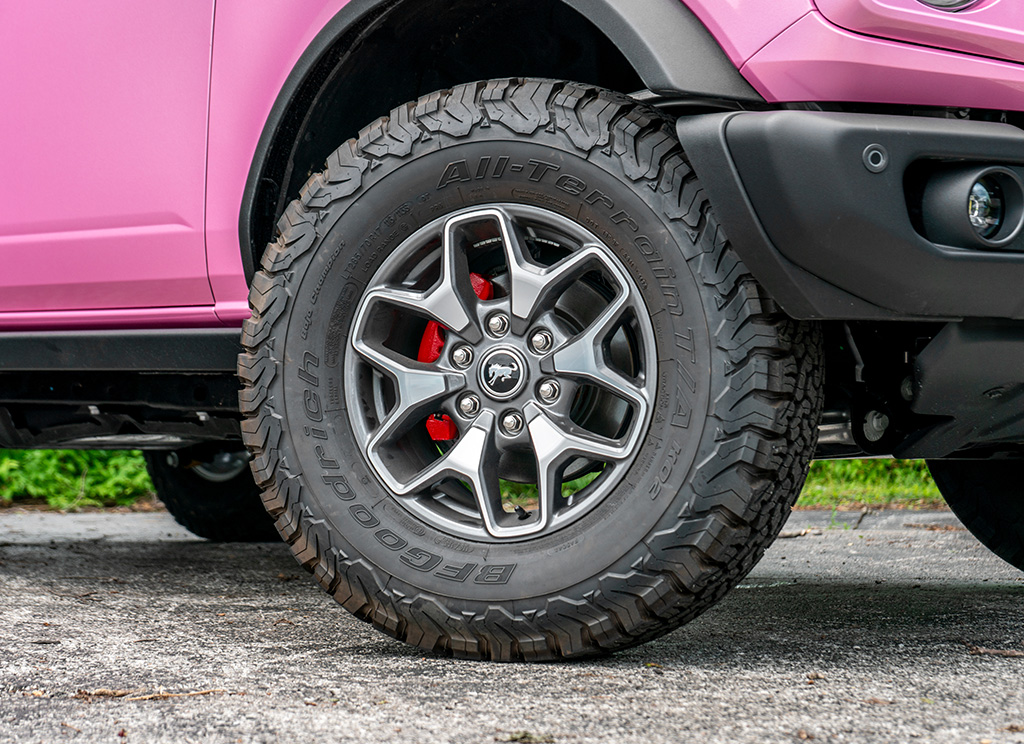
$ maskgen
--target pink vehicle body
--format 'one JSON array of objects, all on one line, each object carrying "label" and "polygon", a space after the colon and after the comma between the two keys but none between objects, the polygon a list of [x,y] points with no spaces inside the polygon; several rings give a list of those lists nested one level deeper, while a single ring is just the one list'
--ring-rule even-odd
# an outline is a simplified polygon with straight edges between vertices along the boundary
[{"label": "pink vehicle body", "polygon": [[[56,2],[25,3],[5,10],[0,39],[4,99],[14,102],[0,120],[0,164],[4,209],[0,215],[0,247],[6,268],[0,280],[0,330],[238,326],[248,315],[247,286],[239,237],[239,211],[264,126],[292,70],[315,38],[347,4],[343,1],[297,4],[274,0],[253,5],[239,0],[133,3],[107,0],[73,12]],[[1024,20],[1012,0],[988,0],[958,13],[943,12],[914,0],[740,0],[687,0],[687,5],[717,40],[730,61],[766,102],[856,102],[1024,111]],[[32,30],[47,29],[45,45]]]},{"label": "pink vehicle body", "polygon": [[39,0],[0,9],[0,258],[0,448],[142,449],[158,495],[182,525],[216,541],[284,538],[325,589],[357,616],[424,650],[480,659],[542,660],[636,646],[695,617],[744,576],[781,528],[814,458],[881,456],[926,459],[948,504],[989,548],[1024,570],[1024,502],[1018,496],[1024,441],[1024,23],[1019,0],[155,0],[96,0],[85,5]]}]

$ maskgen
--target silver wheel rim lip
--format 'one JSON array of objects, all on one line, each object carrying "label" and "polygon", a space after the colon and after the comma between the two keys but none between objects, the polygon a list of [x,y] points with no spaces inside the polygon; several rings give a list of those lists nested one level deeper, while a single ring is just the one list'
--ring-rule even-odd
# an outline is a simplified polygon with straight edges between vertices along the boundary
[{"label": "silver wheel rim lip", "polygon": [[[509,241],[508,226],[519,219],[573,237],[582,248],[569,255],[581,264],[595,260],[618,284],[621,292],[601,314],[617,303],[632,312],[642,336],[643,384],[622,399],[640,409],[618,447],[603,451],[618,456],[611,471],[600,474],[596,489],[587,495],[583,504],[558,513],[544,513],[544,499],[539,507],[538,526],[531,524],[519,528],[498,525],[482,506],[474,516],[448,502],[444,511],[430,503],[435,500],[414,496],[408,480],[399,479],[374,445],[377,431],[353,405],[347,406],[348,417],[361,452],[372,471],[400,505],[438,529],[452,536],[483,542],[508,542],[545,536],[581,519],[601,503],[621,480],[638,453],[652,416],[657,376],[657,358],[653,326],[638,287],[619,258],[603,242],[576,222],[543,208],[514,204],[499,204],[458,210],[433,220],[400,243],[375,272],[357,306],[344,362],[344,389],[354,391],[359,368],[365,363],[382,373],[368,358],[363,336],[370,310],[378,301],[391,302],[401,295],[400,307],[407,304],[404,291],[388,281],[407,255],[455,226],[474,221],[497,220],[505,241]],[[534,361],[532,357],[551,359],[587,334],[588,328],[569,343],[556,342],[539,355],[529,349],[530,324],[495,340],[483,332],[475,344],[449,329],[447,345],[453,338],[474,348],[474,359],[466,369],[457,369],[443,352],[430,378],[434,392],[444,389],[447,398],[454,401],[466,393],[468,387],[483,391],[481,410],[468,421],[461,420],[459,441],[479,442],[494,432],[511,401],[520,404],[525,426],[521,434],[531,439],[539,469],[549,468],[539,451],[550,441],[576,449],[576,440],[557,431],[544,409],[549,407],[543,400],[522,399],[535,385],[531,382],[551,374],[521,375],[516,391],[504,397],[492,396],[481,378],[468,385],[486,359],[502,349],[514,348],[514,357]],[[483,329],[494,308],[488,305],[476,319],[463,307],[462,312],[450,306],[444,310]],[[437,298],[427,298],[430,302],[417,305],[409,310],[429,319]],[[515,291],[505,305],[514,324],[524,316],[517,311]],[[454,465],[463,466],[454,447],[440,460],[452,459]],[[425,295],[436,293],[446,279],[442,277]],[[375,392],[378,411],[384,407],[377,384]],[[479,525],[466,522],[471,515],[483,522]],[[392,292],[386,300],[374,293]],[[516,338],[523,348],[511,347]],[[436,462],[419,472],[430,471]]]}]

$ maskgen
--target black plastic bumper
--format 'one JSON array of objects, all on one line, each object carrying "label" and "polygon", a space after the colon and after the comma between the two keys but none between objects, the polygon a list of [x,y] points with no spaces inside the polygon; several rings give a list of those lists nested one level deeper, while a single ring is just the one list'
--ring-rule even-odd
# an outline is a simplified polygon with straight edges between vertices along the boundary
[{"label": "black plastic bumper", "polygon": [[[739,112],[680,118],[677,127],[679,138],[732,244],[753,273],[790,315],[799,318],[842,319],[957,319],[971,317],[1024,319],[1024,236],[1002,250],[972,250],[936,245],[918,233],[912,218],[915,178],[953,162],[988,163],[1017,167],[1024,163],[1024,133],[1012,126],[997,123],[897,116],[782,111],[774,112]],[[884,147],[885,168],[865,156],[872,146]]]}]

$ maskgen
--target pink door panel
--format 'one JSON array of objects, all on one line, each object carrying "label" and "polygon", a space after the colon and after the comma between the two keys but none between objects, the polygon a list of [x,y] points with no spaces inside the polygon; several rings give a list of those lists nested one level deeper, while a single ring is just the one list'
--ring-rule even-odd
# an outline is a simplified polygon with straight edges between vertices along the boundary
[{"label": "pink door panel", "polygon": [[949,12],[929,7],[916,0],[814,0],[823,17],[842,28],[865,34],[1013,61],[1024,61],[1024,10],[1018,0],[986,0],[969,9],[957,12]]},{"label": "pink door panel", "polygon": [[4,267],[0,292],[0,326],[25,326],[27,317],[49,326],[61,326],[60,311],[211,305],[213,300],[207,275],[203,230],[207,108],[214,0],[91,0],[87,3],[35,0],[24,3],[6,3],[0,12],[0,92],[5,103],[0,127],[0,264]]}]

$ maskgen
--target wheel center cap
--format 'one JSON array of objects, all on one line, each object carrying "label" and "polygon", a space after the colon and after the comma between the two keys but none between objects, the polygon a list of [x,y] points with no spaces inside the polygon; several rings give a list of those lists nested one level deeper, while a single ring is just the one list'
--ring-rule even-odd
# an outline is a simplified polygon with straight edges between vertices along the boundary
[{"label": "wheel center cap", "polygon": [[511,398],[518,394],[526,383],[527,375],[527,366],[524,358],[515,350],[507,348],[498,348],[485,355],[479,368],[479,377],[482,388],[491,397],[498,400],[503,400]]}]

